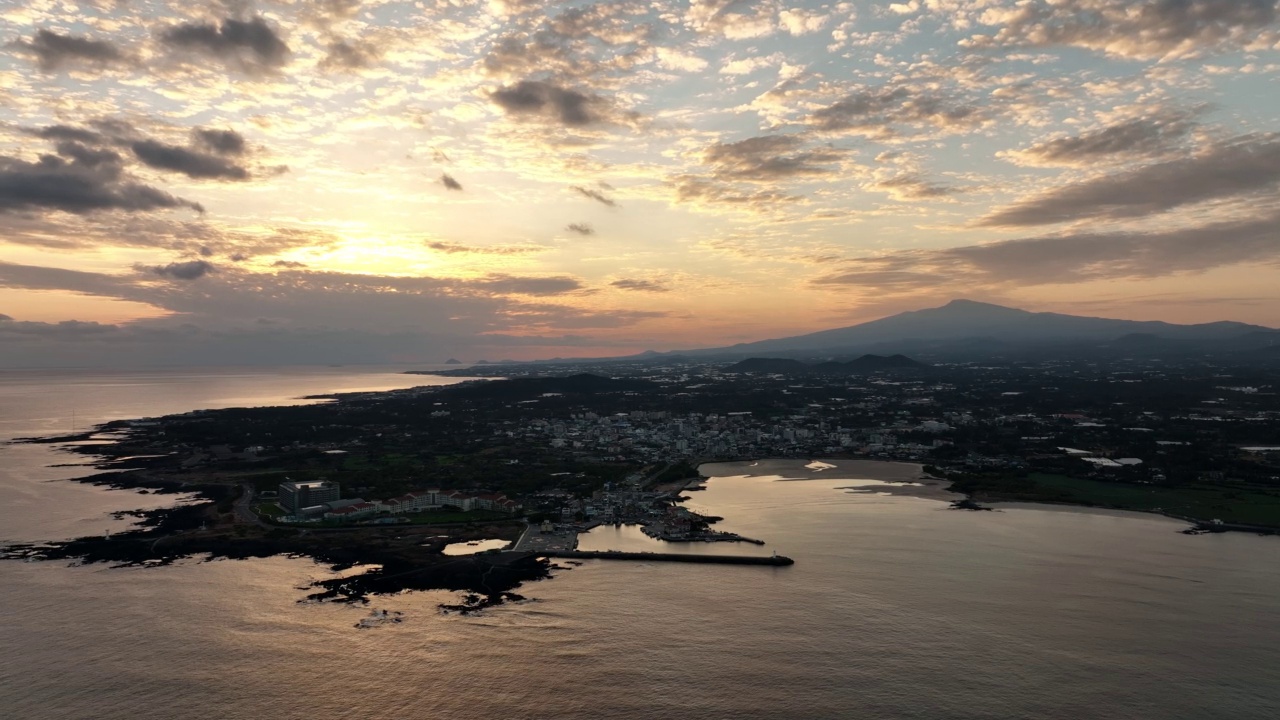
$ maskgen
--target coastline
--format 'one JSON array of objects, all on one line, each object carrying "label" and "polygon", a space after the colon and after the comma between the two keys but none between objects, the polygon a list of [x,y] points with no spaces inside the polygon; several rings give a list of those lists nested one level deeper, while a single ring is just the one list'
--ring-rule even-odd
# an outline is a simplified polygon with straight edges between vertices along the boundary
[{"label": "coastline", "polygon": [[925,474],[922,464],[854,458],[823,458],[819,459],[768,459],[701,463],[697,470],[706,477],[776,477],[779,481],[792,482],[823,479],[835,476],[842,480],[871,480],[880,484],[869,486],[852,486],[838,488],[852,493],[881,494],[916,497],[954,503],[956,509],[977,510],[1005,510],[1032,509],[1130,517],[1134,519],[1156,517],[1184,524],[1184,532],[1192,534],[1231,532],[1241,532],[1260,535],[1280,535],[1280,529],[1242,524],[1218,524],[1169,512],[1064,502],[1014,500],[1004,500],[997,497],[973,496],[949,490],[951,482]]},{"label": "coastline", "polygon": [[482,553],[464,556],[444,555],[442,549],[448,542],[500,537],[513,540],[519,533],[514,520],[404,526],[343,528],[319,533],[246,521],[236,511],[245,486],[225,472],[189,469],[175,465],[170,453],[141,454],[137,444],[153,441],[149,431],[171,418],[217,417],[222,413],[339,405],[421,392],[436,386],[418,385],[377,390],[340,391],[321,395],[288,395],[249,404],[211,402],[208,407],[129,419],[114,417],[82,431],[38,435],[27,432],[5,440],[6,444],[43,446],[53,453],[82,459],[58,465],[86,470],[60,481],[135,494],[176,496],[174,505],[145,509],[111,510],[114,519],[133,518],[131,526],[101,535],[77,535],[59,539],[10,538],[0,544],[0,560],[35,562],[53,560],[118,567],[155,567],[189,559],[242,559],[278,556],[310,558],[336,572],[362,566],[364,572],[314,581],[311,593],[298,602],[321,600],[366,604],[373,595],[391,595],[408,590],[447,590],[463,593],[458,601],[440,605],[442,611],[465,614],[522,598],[512,591],[526,582],[548,578],[557,567],[545,559],[512,553]]},{"label": "coastline", "polygon": [[854,485],[839,488],[847,492],[873,494],[881,493],[952,502],[963,500],[965,495],[948,491],[949,482],[924,473],[923,464],[855,458],[822,458],[818,459],[768,459],[702,463],[696,468],[703,477],[775,477],[784,482],[833,479],[854,482],[862,480],[875,481],[877,485],[860,486]]}]

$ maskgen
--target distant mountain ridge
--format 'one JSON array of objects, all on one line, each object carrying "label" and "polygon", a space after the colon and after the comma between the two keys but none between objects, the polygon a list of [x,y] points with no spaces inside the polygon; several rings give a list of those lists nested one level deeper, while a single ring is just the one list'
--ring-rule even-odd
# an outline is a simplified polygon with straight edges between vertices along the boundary
[{"label": "distant mountain ridge", "polygon": [[960,299],[939,307],[907,312],[857,325],[801,335],[721,347],[679,352],[688,356],[798,356],[805,353],[810,357],[851,355],[872,352],[883,354],[933,352],[979,355],[1011,350],[1081,344],[1098,345],[1120,343],[1113,351],[1123,351],[1124,347],[1187,351],[1238,346],[1242,349],[1265,349],[1280,343],[1280,330],[1232,321],[1185,325],[1156,321],[1135,321],[1027,311],[993,304]]}]

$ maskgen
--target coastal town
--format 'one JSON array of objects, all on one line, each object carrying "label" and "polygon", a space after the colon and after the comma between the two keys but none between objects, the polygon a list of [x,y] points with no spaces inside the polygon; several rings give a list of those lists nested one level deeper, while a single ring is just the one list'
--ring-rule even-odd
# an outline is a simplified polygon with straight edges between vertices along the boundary
[{"label": "coastal town", "polygon": [[1052,361],[1004,366],[952,364],[898,368],[853,375],[794,374],[699,362],[472,368],[454,372],[492,375],[451,386],[344,396],[324,405],[201,412],[138,422],[122,430],[134,455],[157,455],[186,472],[248,481],[266,499],[286,483],[331,483],[339,496],[267,513],[271,522],[368,523],[406,522],[420,511],[489,519],[503,516],[583,522],[633,518],[618,490],[650,490],[666,482],[695,480],[700,462],[759,458],[854,457],[918,463],[958,492],[981,499],[1020,499],[1125,507],[1249,525],[1280,525],[1280,404],[1275,370],[1150,361],[1093,363]]},{"label": "coastal town", "polygon": [[[312,405],[215,410],[111,423],[82,435],[37,439],[96,457],[100,473],[82,481],[150,492],[187,493],[194,502],[142,513],[140,529],[52,544],[7,546],[3,557],[155,564],[199,554],[215,557],[308,556],[339,567],[368,564],[370,572],[322,581],[310,598],[353,601],[406,589],[468,589],[465,600],[444,610],[469,612],[516,598],[513,587],[550,574],[559,562],[595,558],[786,566],[792,559],[750,550],[768,540],[716,529],[717,519],[687,507],[685,493],[701,489],[703,463],[771,458],[816,467],[871,460],[905,470],[895,491],[951,500],[957,509],[982,509],[988,501],[1011,500],[1136,510],[1184,519],[1188,532],[1280,531],[1280,371],[1263,367],[1236,368],[1205,363],[1043,361],[1008,364],[923,363],[883,358],[815,370],[771,361],[733,363],[688,361],[459,368],[457,384],[315,398]],[[578,549],[579,534],[601,525],[633,525],[661,544],[741,543],[736,552],[621,552]]]}]

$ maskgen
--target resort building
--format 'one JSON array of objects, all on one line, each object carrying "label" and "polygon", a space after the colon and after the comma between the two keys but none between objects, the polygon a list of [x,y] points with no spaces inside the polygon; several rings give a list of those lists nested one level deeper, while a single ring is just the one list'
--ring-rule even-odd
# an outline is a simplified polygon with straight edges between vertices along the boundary
[{"label": "resort building", "polygon": [[280,483],[279,490],[279,505],[291,515],[299,515],[302,509],[340,500],[340,488],[338,483],[329,481],[291,482]]}]

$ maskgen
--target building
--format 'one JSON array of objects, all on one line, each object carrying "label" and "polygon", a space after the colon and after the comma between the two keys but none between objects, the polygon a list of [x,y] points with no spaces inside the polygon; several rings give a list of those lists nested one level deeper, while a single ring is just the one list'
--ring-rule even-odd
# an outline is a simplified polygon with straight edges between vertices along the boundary
[{"label": "building", "polygon": [[352,520],[371,516],[375,514],[377,510],[377,504],[369,502],[361,502],[334,509],[324,514],[324,519],[335,520]]},{"label": "building", "polygon": [[329,481],[291,482],[280,483],[279,490],[279,505],[291,515],[298,515],[302,508],[312,507],[339,500],[340,496],[340,488],[338,483]]}]

